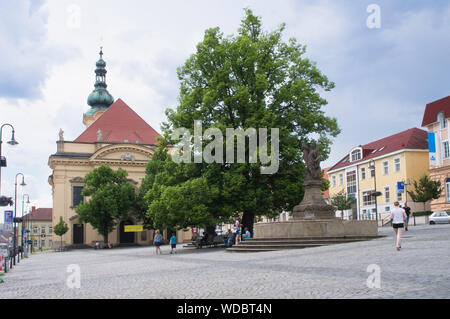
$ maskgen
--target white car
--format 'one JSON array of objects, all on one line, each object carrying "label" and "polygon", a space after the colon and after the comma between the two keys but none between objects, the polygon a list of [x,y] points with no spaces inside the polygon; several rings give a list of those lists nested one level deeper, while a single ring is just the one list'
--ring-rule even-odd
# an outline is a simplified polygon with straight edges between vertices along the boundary
[{"label": "white car", "polygon": [[449,223],[450,223],[450,217],[447,212],[443,211],[445,212],[435,212],[429,216],[429,224]]}]

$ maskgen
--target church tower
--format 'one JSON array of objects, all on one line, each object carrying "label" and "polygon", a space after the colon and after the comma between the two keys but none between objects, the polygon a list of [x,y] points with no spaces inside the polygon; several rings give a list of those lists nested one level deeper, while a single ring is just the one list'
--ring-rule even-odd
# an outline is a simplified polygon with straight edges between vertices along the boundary
[{"label": "church tower", "polygon": [[109,106],[113,104],[114,100],[113,96],[107,91],[106,76],[106,63],[101,56],[103,56],[102,47],[99,53],[100,57],[96,64],[95,75],[96,73],[95,80],[94,89],[92,93],[90,93],[87,99],[87,104],[92,108],[83,114],[83,123],[88,127],[96,120],[107,110]]}]

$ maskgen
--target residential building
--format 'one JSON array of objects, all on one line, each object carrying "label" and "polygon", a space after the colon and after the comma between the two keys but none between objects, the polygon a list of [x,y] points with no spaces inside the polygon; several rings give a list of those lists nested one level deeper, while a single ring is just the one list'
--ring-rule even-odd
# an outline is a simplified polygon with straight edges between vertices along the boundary
[{"label": "residential building", "polygon": [[[94,246],[97,241],[103,242],[103,238],[90,224],[80,223],[75,208],[84,199],[82,195],[84,176],[89,172],[102,165],[107,165],[114,170],[121,168],[128,172],[128,181],[137,189],[145,176],[146,165],[151,159],[157,148],[156,144],[159,134],[136,113],[121,98],[115,101],[111,95],[106,89],[106,63],[102,57],[104,52],[100,51],[100,57],[96,64],[96,76],[95,89],[88,97],[87,102],[90,108],[83,116],[83,124],[87,127],[74,141],[66,141],[61,130],[57,144],[57,152],[49,157],[48,165],[53,171],[48,181],[52,187],[53,205],[53,225],[59,224],[60,216],[69,225],[69,230],[63,237],[63,244],[73,246],[87,245]],[[108,238],[113,245],[122,244],[130,244],[147,245],[153,243],[153,231],[147,230],[139,232],[125,232],[124,226],[142,224],[133,215],[126,220],[118,220],[116,228],[109,234]],[[191,231],[178,231],[177,236],[180,242],[191,239]],[[53,235],[53,241],[60,240],[59,236]],[[167,237],[168,231],[164,230],[162,236]]]},{"label": "residential building", "polygon": [[[417,179],[428,171],[428,155],[427,132],[417,128],[413,128],[364,145],[356,146],[350,150],[346,156],[328,170],[328,175],[330,179],[330,198],[342,192],[356,199],[357,219],[376,219],[375,212],[377,211],[379,220],[385,219],[392,209],[394,201],[399,201],[402,206],[406,200],[413,211],[423,210],[423,205],[414,203],[407,197],[407,193],[398,188],[398,182],[403,182],[407,184],[412,180]],[[345,218],[352,218],[352,211],[346,211]],[[375,192],[381,192],[379,197],[374,196]],[[336,216],[341,216],[339,211]]]},{"label": "residential building", "polygon": [[[31,232],[28,238],[31,239],[34,250],[41,249],[48,249],[53,247],[53,241],[52,208],[40,208],[36,209],[33,205],[31,212],[23,216],[23,220],[27,222],[27,227]],[[18,240],[20,243],[21,241],[20,234]]]},{"label": "residential building", "polygon": [[426,105],[422,123],[422,127],[426,127],[428,132],[429,150],[429,175],[431,180],[440,181],[444,189],[440,197],[440,198],[431,201],[431,211],[443,211],[450,210],[450,149],[449,145],[450,139],[450,125],[449,121],[450,115],[450,95],[448,97],[435,101]]}]

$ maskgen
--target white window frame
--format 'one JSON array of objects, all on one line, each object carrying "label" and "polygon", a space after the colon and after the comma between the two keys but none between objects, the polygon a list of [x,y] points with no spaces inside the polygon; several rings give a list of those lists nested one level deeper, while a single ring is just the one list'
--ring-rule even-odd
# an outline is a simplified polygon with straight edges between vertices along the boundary
[{"label": "white window frame", "polygon": [[[385,160],[387,161],[383,161],[382,163],[383,167],[383,175],[389,175],[389,161]],[[388,165],[385,165],[386,164]]]},{"label": "white window frame", "polygon": [[339,176],[339,186],[343,185],[344,183],[344,177],[343,173],[340,173]]},{"label": "white window frame", "polygon": [[[393,160],[394,172],[400,172],[401,170],[401,158],[399,157],[395,157]],[[398,165],[399,168],[397,170],[397,163]],[[398,163],[395,162],[398,160]]]},{"label": "white window frame", "polygon": [[[385,186],[383,189],[383,194],[384,192],[383,196],[384,194],[385,203],[390,203],[391,201],[391,197],[390,186]],[[389,197],[386,196],[386,192],[387,193],[388,191]],[[387,192],[385,191],[387,190]]]},{"label": "white window frame", "polygon": [[336,175],[333,175],[332,178],[332,187],[336,187],[337,186]]},{"label": "white window frame", "polygon": [[362,167],[360,171],[361,175],[361,180],[365,180],[366,178],[366,168],[364,167]]},{"label": "white window frame", "polygon": [[446,140],[442,142],[442,155],[443,159],[447,159],[450,158],[450,147],[449,142],[450,141]]},{"label": "white window frame", "polygon": [[446,202],[449,203],[450,203],[450,181],[447,181],[446,184]]},{"label": "white window frame", "polygon": [[443,111],[442,111],[438,113],[437,118],[438,121],[440,126],[440,129],[444,129],[447,128],[447,118],[446,120],[445,115]]}]

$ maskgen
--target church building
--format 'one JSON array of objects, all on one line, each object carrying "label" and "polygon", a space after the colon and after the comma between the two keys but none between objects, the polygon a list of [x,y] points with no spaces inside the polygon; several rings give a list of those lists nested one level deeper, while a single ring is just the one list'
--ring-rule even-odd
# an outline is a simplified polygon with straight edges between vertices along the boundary
[{"label": "church building", "polygon": [[[137,189],[145,175],[146,164],[151,160],[153,154],[157,148],[156,144],[159,134],[137,114],[120,98],[115,101],[111,94],[107,91],[105,62],[102,57],[103,53],[101,49],[99,59],[96,63],[95,90],[88,96],[87,103],[91,108],[83,115],[83,122],[86,128],[75,140],[71,141],[64,140],[63,130],[60,130],[56,153],[50,156],[48,163],[53,172],[48,181],[52,187],[53,205],[53,227],[60,221],[60,215],[68,225],[70,230],[62,237],[65,245],[74,247],[86,245],[93,246],[97,240],[103,242],[103,237],[89,224],[78,224],[77,214],[74,207],[83,201],[82,193],[84,176],[93,169],[103,165],[109,166],[114,170],[121,168],[128,172],[128,179]],[[153,231],[147,230],[140,232],[124,232],[124,225],[134,225],[140,223],[131,216],[128,220],[118,221],[116,228],[108,237],[112,245],[127,244],[150,245],[153,241]],[[180,242],[190,239],[190,232],[177,231],[177,236]],[[59,238],[54,234],[53,243],[58,242]]]}]

